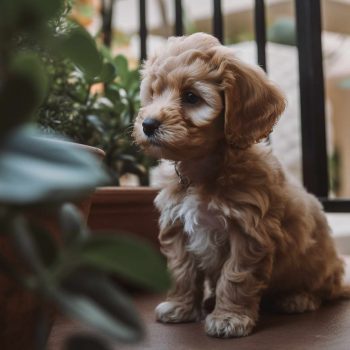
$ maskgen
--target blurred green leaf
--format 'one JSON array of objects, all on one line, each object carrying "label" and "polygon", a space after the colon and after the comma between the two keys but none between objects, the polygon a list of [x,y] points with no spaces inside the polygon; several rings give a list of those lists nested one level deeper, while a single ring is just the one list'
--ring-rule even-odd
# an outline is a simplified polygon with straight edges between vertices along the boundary
[{"label": "blurred green leaf", "polygon": [[13,59],[9,68],[10,72],[8,77],[0,88],[0,114],[2,117],[0,120],[0,129],[2,133],[27,121],[43,101],[47,93],[48,81],[46,73],[42,63],[37,54],[29,52],[19,52]]},{"label": "blurred green leaf", "polygon": [[106,83],[111,83],[116,77],[117,73],[116,69],[114,65],[108,62],[103,64],[102,69],[99,76],[98,78],[97,76],[97,80]]},{"label": "blurred green leaf", "polygon": [[98,132],[103,133],[106,131],[105,128],[105,126],[101,119],[98,116],[94,115],[89,115],[86,117],[89,123],[91,123]]},{"label": "blurred green leaf", "polygon": [[139,286],[155,291],[164,291],[168,289],[170,283],[164,260],[157,251],[146,242],[126,235],[95,235],[85,242],[80,249],[79,254],[79,259],[95,268],[98,268],[104,271],[116,274]]},{"label": "blurred green leaf", "polygon": [[127,82],[128,78],[129,69],[128,68],[128,62],[125,56],[121,55],[117,55],[114,60],[115,66],[116,64],[117,73],[123,83]]},{"label": "blurred green leaf", "polygon": [[15,205],[30,205],[44,203],[60,203],[88,195],[96,186],[107,184],[109,180],[108,176],[101,168],[99,160],[87,152],[72,143],[42,137],[42,135],[33,129],[27,127],[15,131],[8,135],[0,144],[1,151],[0,156],[0,203]]},{"label": "blurred green leaf", "polygon": [[104,59],[105,59],[109,62],[113,62],[113,58],[112,53],[110,48],[102,44],[103,45],[99,46],[100,51]]},{"label": "blurred green leaf", "polygon": [[[29,52],[24,52],[18,53],[11,63],[11,70],[15,73],[28,78],[32,83],[35,93],[35,98],[33,102],[35,108],[39,106],[43,101],[47,94],[48,88],[48,80],[47,73],[44,67],[43,63],[40,59],[37,54]],[[21,102],[17,93],[17,103],[21,103]]]},{"label": "blurred green leaf", "polygon": [[2,86],[0,86],[0,135],[15,127],[28,121],[36,107],[38,103],[38,98],[36,90],[32,80],[26,76],[19,74],[11,74],[8,80],[4,81]]},{"label": "blurred green leaf", "polygon": [[138,91],[139,89],[140,79],[140,75],[139,70],[131,70],[133,71],[129,71],[128,74],[125,84],[125,89],[126,87],[129,96],[131,96],[134,91]]},{"label": "blurred green leaf", "polygon": [[39,280],[45,279],[45,269],[41,261],[37,248],[33,239],[30,232],[29,225],[27,219],[23,215],[19,214],[14,216],[8,220],[8,229],[14,245],[20,258],[25,264],[28,267],[35,273]]},{"label": "blurred green leaf", "polygon": [[17,25],[18,19],[20,14],[19,13],[20,8],[18,7],[19,3],[18,1],[8,0],[4,0],[0,1],[0,28],[3,27],[7,27],[11,25],[14,27]]},{"label": "blurred green leaf", "polygon": [[86,30],[79,26],[73,28],[66,34],[61,38],[60,48],[63,55],[68,58],[80,69],[85,73],[88,79],[92,79],[100,74],[102,67],[102,58],[99,53],[97,49],[96,44],[94,40],[91,36]]},{"label": "blurred green leaf", "polygon": [[18,1],[16,2],[27,4],[35,10],[39,15],[41,17],[45,20],[49,19],[53,17],[63,8],[64,0],[49,0],[51,1],[43,0],[22,0]]},{"label": "blurred green leaf", "polygon": [[48,77],[42,62],[36,53],[30,52],[20,52],[22,53],[17,53],[13,60],[12,60],[10,69],[17,74],[28,77],[32,82],[35,89],[38,101],[37,104],[40,104],[44,99],[47,93],[48,87]]},{"label": "blurred green leaf", "polygon": [[51,298],[59,305],[61,310],[69,316],[80,321],[109,336],[116,340],[127,342],[133,342],[139,340],[143,334],[141,323],[133,306],[129,299],[125,296],[108,280],[100,273],[89,270],[90,271],[78,271],[65,280],[61,289],[47,289],[47,295]]},{"label": "blurred green leaf", "polygon": [[120,99],[119,88],[115,85],[111,84],[106,87],[105,92],[106,97],[110,99],[113,103],[115,103]]},{"label": "blurred green leaf", "polygon": [[28,232],[31,236],[33,240],[33,243],[36,247],[37,253],[40,259],[47,268],[53,265],[57,258],[58,252],[57,248],[57,244],[54,240],[52,234],[41,227],[37,225],[31,224]]},{"label": "blurred green leaf", "polygon": [[78,208],[74,205],[70,203],[65,203],[61,208],[59,213],[60,227],[62,232],[62,236],[65,243],[68,244],[84,238],[88,235],[88,228],[87,228],[82,215]]},{"label": "blurred green leaf", "polygon": [[17,54],[11,63],[9,76],[0,88],[0,114],[2,117],[0,120],[0,131],[4,132],[27,121],[45,98],[47,92],[48,82],[46,72],[40,59],[36,54],[28,52],[22,52]]},{"label": "blurred green leaf", "polygon": [[14,30],[23,29],[32,29],[38,26],[44,21],[54,17],[63,7],[64,0],[49,0],[51,1],[43,0],[0,0],[0,27],[3,26],[9,27],[11,25]]}]

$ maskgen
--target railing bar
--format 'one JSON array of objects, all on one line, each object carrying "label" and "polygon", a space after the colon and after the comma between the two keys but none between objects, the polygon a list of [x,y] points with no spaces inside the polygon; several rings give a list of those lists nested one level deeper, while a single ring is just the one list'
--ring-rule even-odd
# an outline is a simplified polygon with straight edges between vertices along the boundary
[{"label": "railing bar", "polygon": [[319,198],[326,212],[338,212],[349,213],[350,211],[350,200],[348,199],[333,199],[323,198]]},{"label": "railing bar", "polygon": [[[260,67],[267,73],[266,54],[266,28],[265,11],[265,7],[264,0],[255,0],[254,19],[255,38],[257,49],[257,62]],[[266,139],[266,142],[271,146],[271,139],[269,135]]]},{"label": "railing bar", "polygon": [[299,60],[300,107],[301,111],[302,149],[303,173],[303,178],[304,184],[309,191],[320,197],[328,197],[328,175],[325,122],[324,89],[322,58],[321,29],[321,15],[320,0],[296,0],[296,17]]},{"label": "railing bar", "polygon": [[267,72],[266,59],[266,28],[265,13],[265,9],[264,0],[255,0],[254,22],[256,45],[257,43],[257,57],[258,65]]},{"label": "railing bar", "polygon": [[183,19],[182,4],[182,0],[175,0],[175,26],[174,31],[176,36],[182,36],[184,31],[183,30]]},{"label": "railing bar", "polygon": [[139,7],[140,27],[139,33],[140,37],[140,58],[141,62],[147,58],[147,35],[146,14],[146,0],[139,0]]},{"label": "railing bar", "polygon": [[213,7],[214,11],[213,18],[213,33],[216,38],[222,43],[223,43],[223,20],[221,4],[221,0],[213,0]]}]

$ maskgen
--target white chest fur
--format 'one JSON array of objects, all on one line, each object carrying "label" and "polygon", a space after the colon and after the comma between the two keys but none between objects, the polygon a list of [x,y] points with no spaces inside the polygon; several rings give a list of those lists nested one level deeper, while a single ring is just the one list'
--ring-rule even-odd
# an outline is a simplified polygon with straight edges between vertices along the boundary
[{"label": "white chest fur", "polygon": [[[186,249],[195,255],[201,268],[205,270],[215,268],[221,259],[222,249],[218,248],[227,242],[227,234],[228,222],[225,216],[225,209],[220,207],[214,200],[204,200],[195,189],[188,190],[187,194],[180,199],[175,200],[170,197],[165,200],[166,190],[163,190],[157,198],[156,203],[161,212],[161,225],[170,225],[178,221],[182,222],[184,233],[188,235],[188,244]],[[160,201],[162,204],[166,203],[166,205],[161,206]]]}]

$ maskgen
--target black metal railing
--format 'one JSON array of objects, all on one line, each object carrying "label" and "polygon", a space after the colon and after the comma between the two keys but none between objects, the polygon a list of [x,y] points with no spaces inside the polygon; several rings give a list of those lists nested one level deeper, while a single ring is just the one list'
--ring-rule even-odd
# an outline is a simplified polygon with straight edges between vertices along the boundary
[{"label": "black metal railing", "polygon": [[213,1],[213,34],[222,44],[223,42],[224,35],[223,24],[223,20],[221,4],[221,0],[215,0],[217,1]]},{"label": "black metal railing", "polygon": [[[321,27],[321,9],[320,0],[295,0],[295,5],[297,36],[297,42],[299,57],[300,110],[301,114],[302,157],[303,173],[303,181],[306,188],[320,199],[326,211],[333,212],[350,212],[350,199],[329,199],[329,186],[328,163],[326,140],[325,113],[324,82],[322,60]],[[265,0],[255,0],[254,17],[255,39],[257,46],[257,62],[266,72],[266,55],[265,51],[266,43]],[[213,19],[212,32],[223,44],[224,40],[224,31],[221,0],[212,0],[213,8]],[[146,0],[139,0],[140,8],[140,43],[141,61],[147,57],[146,41],[147,37],[146,14]],[[174,35],[184,35],[182,0],[174,0],[175,12],[175,18]]]},{"label": "black metal railing", "polygon": [[140,27],[140,34],[139,32],[140,38],[140,60],[142,61],[146,59],[147,57],[147,35],[146,12],[146,0],[139,0],[139,11],[140,15],[139,19]]},{"label": "black metal railing", "polygon": [[327,197],[329,192],[328,183],[328,175],[325,120],[323,71],[322,58],[321,31],[320,4],[319,0],[309,0],[307,1],[296,1],[296,22],[299,59],[300,104],[302,118],[301,119],[303,170],[303,177],[304,183],[308,190],[316,194],[321,197]]},{"label": "black metal railing", "polygon": [[255,0],[254,19],[255,36],[257,47],[257,64],[261,67],[267,72],[266,59],[266,30],[265,11],[264,0]]},{"label": "black metal railing", "polygon": [[182,8],[182,0],[175,0],[175,23],[174,34],[177,36],[182,36],[184,31],[183,32],[183,27]]}]

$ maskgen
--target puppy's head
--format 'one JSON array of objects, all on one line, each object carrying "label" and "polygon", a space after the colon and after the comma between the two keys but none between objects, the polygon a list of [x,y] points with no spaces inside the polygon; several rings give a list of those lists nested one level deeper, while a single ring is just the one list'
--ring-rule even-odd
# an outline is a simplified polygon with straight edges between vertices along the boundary
[{"label": "puppy's head", "polygon": [[137,143],[148,153],[156,157],[177,160],[188,159],[205,155],[215,150],[218,144],[225,143],[237,148],[245,148],[268,135],[284,107],[284,99],[277,89],[270,84],[261,70],[247,65],[235,59],[230,49],[223,47],[212,35],[197,33],[187,37],[170,38],[164,51],[146,61],[142,74],[141,93],[141,108],[135,123],[133,135]]}]

